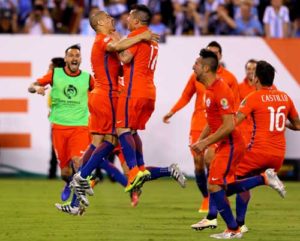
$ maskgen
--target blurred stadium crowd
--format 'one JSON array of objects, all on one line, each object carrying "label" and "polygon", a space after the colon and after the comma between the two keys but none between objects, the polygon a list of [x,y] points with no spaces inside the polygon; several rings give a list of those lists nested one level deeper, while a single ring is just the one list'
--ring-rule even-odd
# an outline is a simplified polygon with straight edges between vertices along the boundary
[{"label": "blurred stadium crowd", "polygon": [[256,36],[263,36],[275,38],[294,37],[300,37],[300,0],[126,0],[9,0],[0,0],[0,33],[52,34],[70,34],[93,35],[94,33],[89,25],[88,18],[90,14],[99,9],[107,12],[116,19],[116,28],[123,35],[127,35],[126,21],[129,9],[132,4],[145,4],[153,11],[154,15],[150,28],[163,36],[170,35],[233,35]]}]

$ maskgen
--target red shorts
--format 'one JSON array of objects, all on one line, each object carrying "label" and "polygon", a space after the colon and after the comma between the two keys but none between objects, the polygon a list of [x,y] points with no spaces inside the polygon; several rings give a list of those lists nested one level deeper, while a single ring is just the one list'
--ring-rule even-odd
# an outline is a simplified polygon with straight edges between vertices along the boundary
[{"label": "red shorts", "polygon": [[64,127],[52,128],[52,140],[54,149],[61,169],[69,165],[72,158],[76,156],[78,157],[82,156],[90,142],[90,136],[88,127],[68,127]]},{"label": "red shorts", "polygon": [[215,156],[210,165],[210,168],[208,180],[209,184],[216,185],[226,185],[235,181],[236,180],[235,175],[236,168],[238,163],[242,160],[245,150],[245,146],[243,142],[239,143],[241,142],[231,145],[227,143],[218,145]]},{"label": "red shorts", "polygon": [[238,176],[248,176],[257,175],[263,172],[267,169],[269,168],[273,168],[276,170],[274,171],[279,171],[282,165],[284,160],[284,156],[277,156],[267,153],[260,153],[252,151],[246,150],[244,157],[241,162],[237,165],[236,174]]},{"label": "red shorts", "polygon": [[115,134],[115,124],[116,110],[118,98],[116,97],[112,97],[101,95],[95,93],[91,93],[89,97],[89,109],[90,113],[89,124],[89,128],[91,133],[107,134]]},{"label": "red shorts", "polygon": [[117,110],[116,127],[119,128],[129,128],[133,130],[144,130],[146,124],[150,118],[154,110],[155,106],[155,100],[146,98],[123,97],[119,97]]}]

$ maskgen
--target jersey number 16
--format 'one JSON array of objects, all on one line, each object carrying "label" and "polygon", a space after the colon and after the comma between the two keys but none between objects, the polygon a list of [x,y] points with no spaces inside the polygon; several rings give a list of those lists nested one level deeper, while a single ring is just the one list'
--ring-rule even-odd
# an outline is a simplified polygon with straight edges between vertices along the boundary
[{"label": "jersey number 16", "polygon": [[272,107],[269,106],[268,109],[270,112],[270,123],[269,130],[272,131],[276,130],[277,131],[283,131],[285,127],[286,118],[285,113],[281,112],[286,108],[285,106],[281,106],[276,109],[278,110],[276,110]]}]

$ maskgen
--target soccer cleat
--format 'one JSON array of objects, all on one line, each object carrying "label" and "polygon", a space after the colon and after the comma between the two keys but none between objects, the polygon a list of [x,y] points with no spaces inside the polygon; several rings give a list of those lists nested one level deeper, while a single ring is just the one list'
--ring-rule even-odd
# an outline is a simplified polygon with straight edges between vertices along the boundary
[{"label": "soccer cleat", "polygon": [[80,174],[81,173],[75,173],[73,177],[73,181],[74,181],[76,185],[80,186],[85,192],[86,193],[91,196],[94,195],[94,192],[90,185],[89,180],[81,177]]},{"label": "soccer cleat", "polygon": [[243,235],[241,231],[239,230],[235,231],[227,229],[222,233],[210,235],[210,237],[218,239],[227,239],[242,238]]},{"label": "soccer cleat", "polygon": [[204,197],[202,201],[201,205],[198,211],[200,213],[207,213],[209,210],[209,199],[208,197]]},{"label": "soccer cleat", "polygon": [[245,233],[249,231],[248,227],[244,224],[244,226],[243,224],[240,228],[240,232],[242,233]]},{"label": "soccer cleat", "polygon": [[139,186],[140,187],[142,186],[145,180],[150,174],[151,173],[147,170],[143,171],[145,172],[139,171],[138,171],[134,178],[131,182],[129,181],[128,180],[128,184],[125,189],[125,192],[129,192],[130,191],[135,187]]},{"label": "soccer cleat", "polygon": [[180,169],[179,168],[177,164],[171,164],[169,168],[170,168],[171,175],[179,184],[182,188],[185,188],[186,186],[186,179],[184,175]]},{"label": "soccer cleat", "polygon": [[74,191],[77,197],[81,204],[82,203],[85,207],[89,206],[89,202],[86,196],[86,193],[84,189],[80,186],[73,180],[70,184],[70,187],[75,190]]},{"label": "soccer cleat", "polygon": [[143,176],[137,184],[136,187],[139,189],[141,189],[143,185],[145,182],[150,180],[151,178],[151,173],[147,170],[143,170],[145,171],[141,171],[143,172]]},{"label": "soccer cleat", "polygon": [[82,216],[84,214],[85,210],[86,209],[82,206],[78,207],[74,206],[73,208],[70,204],[71,203],[63,204],[56,203],[55,206],[57,209],[63,212],[73,215],[77,215]]},{"label": "soccer cleat", "polygon": [[268,168],[264,173],[265,180],[267,185],[268,185],[272,188],[277,191],[282,198],[284,198],[286,194],[286,192],[285,188],[283,184],[278,177],[274,169]]},{"label": "soccer cleat", "polygon": [[136,187],[134,188],[130,191],[131,205],[132,207],[136,207],[138,205],[139,199],[140,194],[141,196],[142,190],[140,188]]},{"label": "soccer cleat", "polygon": [[192,225],[191,226],[192,229],[198,230],[202,230],[208,228],[215,229],[217,226],[217,219],[207,220],[209,219],[205,218],[203,219],[197,223]]},{"label": "soccer cleat", "polygon": [[73,179],[71,183],[70,182],[70,187],[74,189],[74,191],[77,196],[79,201],[85,206],[89,206],[89,202],[86,196],[86,192],[89,195],[93,195],[94,193],[92,188],[90,187],[89,180],[82,178],[79,173],[76,173],[73,177]]},{"label": "soccer cleat", "polygon": [[71,194],[71,190],[68,183],[67,182],[63,189],[61,195],[61,200],[64,201],[68,200]]}]

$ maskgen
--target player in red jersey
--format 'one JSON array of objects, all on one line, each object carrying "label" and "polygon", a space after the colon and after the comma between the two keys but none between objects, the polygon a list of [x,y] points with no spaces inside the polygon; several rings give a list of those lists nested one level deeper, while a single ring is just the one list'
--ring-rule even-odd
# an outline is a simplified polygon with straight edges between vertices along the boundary
[{"label": "player in red jersey", "polygon": [[[256,156],[253,152],[253,155],[249,155],[249,150],[247,150],[245,156],[238,162],[235,170],[235,174],[240,174],[241,180],[232,182],[227,185],[226,191],[226,195],[229,196],[236,193],[242,193],[255,187],[261,185],[268,185],[274,189],[284,198],[286,192],[282,183],[277,176],[272,167],[278,167],[278,163],[271,165],[269,161],[267,161],[268,165],[263,165],[257,164],[263,160],[266,156],[261,155],[260,157],[258,151]],[[235,221],[231,220],[230,225],[241,226],[236,233],[231,230],[227,230],[223,233],[211,236],[215,238],[230,238],[241,237],[243,232],[248,231],[245,226],[243,230],[243,223],[239,222],[242,215],[245,210],[241,209],[240,205],[237,201],[237,220]],[[217,227],[216,215],[210,206],[209,216],[210,213],[215,214],[214,219],[207,218],[202,220],[196,224],[192,225],[192,228],[199,230],[211,227]],[[273,90],[272,86],[274,75],[274,71],[272,77],[272,70],[266,70],[264,74],[259,74],[260,69],[265,69],[266,67],[262,64],[263,68],[258,65],[257,74],[259,79],[265,79],[269,86]],[[300,128],[299,119],[297,114],[291,104],[289,108],[291,120],[294,128]],[[253,169],[246,175],[242,174],[243,170],[251,170],[244,167],[247,166],[252,166],[253,158],[258,158],[256,168],[258,169]],[[235,122],[238,124],[247,116],[239,112]],[[224,219],[224,207],[220,208],[216,202],[218,210]],[[258,111],[258,115],[265,115],[268,111]],[[264,129],[266,130],[264,124],[260,124],[260,132]],[[259,149],[266,144],[267,143],[261,142],[259,144]],[[251,96],[253,96],[258,92],[252,92],[246,99]],[[266,116],[259,121],[261,123],[265,122]],[[245,113],[250,113],[249,109],[245,108]],[[249,161],[247,165],[247,158],[250,157]],[[280,123],[280,128],[282,128],[282,123]],[[271,159],[276,158],[273,155]],[[254,147],[257,142],[255,141]],[[267,135],[266,138],[270,138]],[[261,168],[257,168],[260,165]],[[261,141],[263,138],[260,138]]]},{"label": "player in red jersey", "polygon": [[222,49],[221,45],[217,42],[216,41],[212,41],[207,45],[207,49],[213,52],[217,55],[219,63],[217,71],[217,76],[225,81],[233,92],[234,102],[235,103],[234,106],[235,110],[237,110],[240,102],[239,91],[238,86],[238,82],[236,78],[233,73],[232,73],[221,65],[220,62],[222,58]]},{"label": "player in red jersey", "polygon": [[[248,60],[245,66],[245,69],[246,75],[243,81],[244,82],[239,83],[239,87],[240,103],[247,95],[256,90],[255,84],[254,82],[254,78],[257,60],[251,59],[249,60]],[[240,124],[240,129],[242,132],[246,145],[249,143],[252,132],[252,128],[253,122],[252,124],[251,118],[247,118]]]},{"label": "player in red jersey", "polygon": [[[128,183],[124,191],[129,191],[135,187],[140,185],[150,176],[150,172],[145,169],[143,157],[142,142],[136,130],[144,130],[146,124],[154,110],[156,91],[153,78],[156,65],[158,50],[158,44],[154,41],[145,41],[136,44],[128,49],[119,54],[120,59],[123,63],[124,75],[124,87],[119,97],[117,110],[116,125],[120,143],[129,171]],[[147,31],[151,18],[151,12],[145,5],[136,5],[130,12],[128,19],[128,27],[131,32],[128,36],[132,37]]]},{"label": "player in red jersey", "polygon": [[[186,106],[190,101],[195,94],[196,96],[195,106],[191,121],[189,140],[190,144],[195,143],[198,139],[202,131],[206,124],[205,111],[205,106],[203,102],[204,97],[205,89],[204,85],[196,80],[196,75],[193,73],[190,77],[184,89],[180,98],[172,108],[163,118],[163,123],[170,123],[169,119],[177,112]],[[207,179],[205,171],[205,167],[203,155],[197,153],[191,149],[190,149],[194,159],[195,171],[196,183],[204,198],[199,209],[199,212],[208,212],[208,200]]]},{"label": "player in red jersey", "polygon": [[239,131],[235,130],[234,125],[234,99],[233,94],[228,85],[219,78],[217,76],[218,60],[216,54],[209,50],[202,49],[199,57],[193,67],[198,80],[205,85],[206,89],[205,96],[205,101],[207,117],[207,124],[200,136],[199,140],[190,146],[197,152],[201,153],[209,146],[217,143],[218,147],[215,152],[215,156],[210,165],[210,170],[208,180],[208,187],[210,195],[210,202],[214,202],[218,209],[223,211],[221,214],[227,225],[228,229],[233,237],[242,237],[239,228],[234,219],[225,193],[225,188],[227,184],[234,182],[235,178],[234,174],[237,163],[242,158],[244,151],[244,144],[243,139]]},{"label": "player in red jersey", "polygon": [[86,152],[83,158],[83,165],[79,173],[75,174],[73,180],[73,186],[78,197],[86,207],[90,204],[85,194],[93,195],[93,191],[86,179],[92,172],[96,168],[102,168],[114,176],[114,178],[124,186],[128,183],[126,177],[122,174],[112,165],[105,159],[113,150],[117,142],[115,129],[116,111],[118,99],[118,76],[121,65],[116,52],[124,50],[135,44],[144,40],[158,39],[159,36],[148,31],[142,33],[133,37],[120,40],[115,31],[114,21],[112,17],[103,11],[98,11],[90,17],[90,24],[97,34],[92,48],[91,61],[95,77],[95,87],[89,98],[89,109],[91,114],[89,126],[93,138],[92,143]]},{"label": "player in red jersey", "polygon": [[[204,49],[200,51],[200,56],[196,61],[193,68],[198,80],[202,82],[206,87],[205,99],[207,118],[208,123],[197,142],[192,145],[192,148],[199,153],[204,151],[210,145],[216,143],[217,147],[215,157],[210,165],[209,182],[210,204],[215,205],[217,209],[215,215],[219,212],[226,223],[227,228],[223,233],[211,235],[211,237],[219,239],[240,238],[242,234],[238,225],[234,218],[228,202],[227,195],[231,195],[235,193],[239,193],[259,185],[267,184],[277,191],[283,196],[285,192],[284,187],[278,178],[276,174],[272,169],[268,169],[262,174],[236,182],[235,179],[236,168],[239,162],[242,160],[245,149],[244,142],[240,132],[236,129],[234,117],[235,116],[234,105],[234,100],[232,92],[226,83],[216,77],[218,62],[217,56],[209,50]],[[203,229],[203,227],[199,227],[203,222],[207,222],[207,218],[192,226],[195,229]],[[216,227],[216,220],[206,227]]]},{"label": "player in red jersey", "polygon": [[[275,71],[272,65],[264,61],[258,61],[253,82],[257,91],[252,92],[242,101],[236,118],[238,124],[250,117],[252,124],[252,134],[243,159],[237,166],[236,175],[241,179],[264,172],[268,168],[272,168],[277,172],[282,165],[284,158],[286,147],[285,136],[285,127],[287,118],[290,122],[291,129],[299,129],[300,123],[298,114],[290,97],[285,93],[276,89],[273,84]],[[236,202],[237,215],[236,219],[238,224],[246,230],[248,230],[245,224],[245,217],[248,203],[250,199],[250,191],[239,193],[240,197]]]}]

